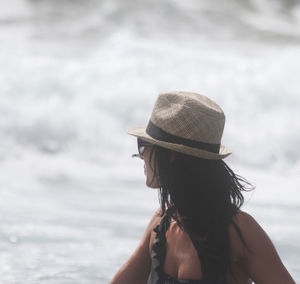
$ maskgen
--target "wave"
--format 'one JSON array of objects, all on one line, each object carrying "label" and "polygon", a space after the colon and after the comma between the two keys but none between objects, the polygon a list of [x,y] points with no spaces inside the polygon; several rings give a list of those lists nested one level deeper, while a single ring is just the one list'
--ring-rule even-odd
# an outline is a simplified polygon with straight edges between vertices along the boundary
[{"label": "wave", "polygon": [[50,0],[46,1],[36,0],[14,0],[4,4],[0,12],[0,25],[4,26],[11,25],[28,25],[35,38],[44,38],[57,39],[63,37],[86,39],[92,37],[96,37],[102,40],[109,38],[112,33],[127,29],[142,37],[149,36],[168,36],[183,38],[193,35],[201,38],[246,39],[261,41],[279,41],[299,43],[300,35],[300,1],[293,0],[285,1],[281,0],[275,1],[239,1],[235,0],[227,1],[190,1],[186,2],[178,1],[166,1],[160,2],[147,0],[141,1],[136,0],[112,1],[108,0],[104,1],[89,0],[84,2],[67,0],[61,1]]}]

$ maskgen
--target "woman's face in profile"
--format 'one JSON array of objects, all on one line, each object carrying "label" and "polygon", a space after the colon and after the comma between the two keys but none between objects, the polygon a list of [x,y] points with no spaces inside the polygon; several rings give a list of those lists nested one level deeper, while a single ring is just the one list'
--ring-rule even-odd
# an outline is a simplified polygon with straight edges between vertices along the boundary
[{"label": "woman's face in profile", "polygon": [[145,149],[142,158],[144,161],[144,171],[146,178],[146,185],[151,188],[159,188],[159,184],[157,176],[154,177],[154,157],[155,153],[153,153],[151,161],[151,163],[150,164],[150,159],[152,147],[145,147]]},{"label": "woman's face in profile", "polygon": [[[141,157],[144,161],[144,171],[146,178],[146,185],[151,188],[160,188],[158,176],[154,176],[154,167],[155,155],[155,151],[152,155],[152,158],[150,162],[150,158],[152,149],[152,147],[146,146],[142,156]],[[172,151],[170,155],[170,165],[171,167],[175,159],[175,152]],[[158,167],[156,164],[156,169],[158,169]]]}]

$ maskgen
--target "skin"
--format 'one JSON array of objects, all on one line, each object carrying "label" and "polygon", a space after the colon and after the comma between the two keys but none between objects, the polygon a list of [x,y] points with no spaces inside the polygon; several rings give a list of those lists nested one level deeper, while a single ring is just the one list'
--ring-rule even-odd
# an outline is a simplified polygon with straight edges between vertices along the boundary
[{"label": "skin", "polygon": [[[229,227],[230,254],[232,267],[235,277],[228,277],[227,282],[231,284],[248,284],[251,279],[257,284],[296,284],[283,264],[272,242],[266,233],[252,216],[240,210],[233,219],[239,227],[250,250],[246,249],[232,226]],[[171,222],[170,226],[166,234],[167,241],[166,246],[166,256],[163,268],[164,272],[172,277],[184,279],[202,279],[202,275],[201,264],[195,249],[188,235],[179,228],[176,222]],[[157,210],[151,219],[137,248],[125,264],[121,267],[109,284],[146,284],[151,268],[151,259],[150,255],[151,251],[152,243],[155,237],[153,230],[161,221],[160,210]],[[158,179],[154,178],[153,167],[153,158],[151,166],[149,161],[150,147],[147,147],[142,158],[145,164],[146,185],[151,188],[159,188]],[[171,156],[170,164],[172,164],[175,155]]]}]

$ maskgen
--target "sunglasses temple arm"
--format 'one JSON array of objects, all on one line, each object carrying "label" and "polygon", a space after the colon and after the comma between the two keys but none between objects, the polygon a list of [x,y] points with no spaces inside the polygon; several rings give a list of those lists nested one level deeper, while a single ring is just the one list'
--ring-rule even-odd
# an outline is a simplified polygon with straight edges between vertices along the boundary
[{"label": "sunglasses temple arm", "polygon": [[136,157],[140,158],[141,157],[140,154],[133,154],[132,157]]}]

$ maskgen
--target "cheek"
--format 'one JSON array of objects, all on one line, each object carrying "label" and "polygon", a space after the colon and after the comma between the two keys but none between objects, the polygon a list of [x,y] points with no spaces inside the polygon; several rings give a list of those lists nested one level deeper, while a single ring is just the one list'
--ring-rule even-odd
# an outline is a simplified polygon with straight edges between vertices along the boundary
[{"label": "cheek", "polygon": [[146,176],[147,180],[146,178],[146,183],[148,187],[155,188],[159,188],[158,178],[156,177],[154,177],[154,173],[149,164],[147,168],[146,166],[146,173],[145,171]]},{"label": "cheek", "polygon": [[149,176],[149,178],[153,176],[153,172],[149,164],[145,164],[144,167],[144,171],[147,176],[148,178]]},{"label": "cheek", "polygon": [[148,159],[143,162],[145,162],[144,166],[145,172],[146,170],[147,175],[153,175],[154,168],[153,161],[152,161],[151,165],[150,163]]},{"label": "cheek", "polygon": [[148,174],[146,180],[146,185],[151,188],[159,188],[159,186],[157,178],[154,178],[153,180],[153,175],[149,176]]}]

